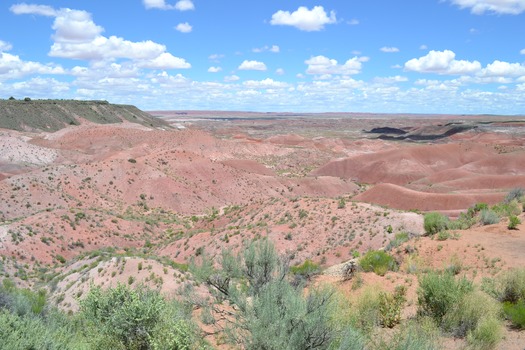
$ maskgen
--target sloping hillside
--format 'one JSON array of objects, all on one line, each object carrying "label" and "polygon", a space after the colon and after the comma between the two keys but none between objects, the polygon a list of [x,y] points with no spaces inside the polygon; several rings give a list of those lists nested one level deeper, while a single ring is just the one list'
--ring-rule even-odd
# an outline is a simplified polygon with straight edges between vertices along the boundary
[{"label": "sloping hillside", "polygon": [[49,100],[0,100],[0,128],[22,131],[47,131],[51,132],[59,130],[69,125],[76,125],[81,124],[82,119],[99,124],[121,123],[126,120],[135,123],[150,127],[161,127],[168,128],[167,123],[148,114],[131,105],[119,105],[111,104],[106,101]]}]

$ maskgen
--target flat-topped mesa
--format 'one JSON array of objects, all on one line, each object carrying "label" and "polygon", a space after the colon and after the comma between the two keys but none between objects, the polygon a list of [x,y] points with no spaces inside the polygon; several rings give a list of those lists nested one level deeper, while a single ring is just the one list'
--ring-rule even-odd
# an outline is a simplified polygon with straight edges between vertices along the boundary
[{"label": "flat-topped mesa", "polygon": [[5,100],[0,100],[0,128],[22,131],[42,131],[53,132],[71,125],[80,125],[84,121],[100,124],[104,124],[121,123],[126,121],[143,125],[148,127],[159,128],[171,128],[168,124],[162,120],[152,116],[131,105],[124,105],[112,104],[106,101],[86,100],[32,100],[28,97],[23,100],[17,100],[13,99]]}]

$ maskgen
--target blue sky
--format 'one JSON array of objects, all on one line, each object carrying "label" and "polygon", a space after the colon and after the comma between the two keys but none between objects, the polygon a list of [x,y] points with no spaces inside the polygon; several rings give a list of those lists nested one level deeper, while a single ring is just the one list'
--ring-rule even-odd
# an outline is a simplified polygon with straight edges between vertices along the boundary
[{"label": "blue sky", "polygon": [[179,109],[315,112],[335,111],[352,112],[432,113],[459,114],[525,114],[525,0],[316,0],[289,1],[191,0],[94,0],[21,2],[8,0],[0,2],[0,97],[103,99],[115,103],[130,103],[146,110]]}]

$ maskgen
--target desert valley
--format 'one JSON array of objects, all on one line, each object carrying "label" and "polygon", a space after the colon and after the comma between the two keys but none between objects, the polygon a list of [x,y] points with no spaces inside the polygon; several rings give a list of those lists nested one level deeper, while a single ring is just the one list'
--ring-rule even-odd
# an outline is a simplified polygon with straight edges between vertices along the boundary
[{"label": "desert valley", "polygon": [[[525,116],[467,115],[438,115],[333,113],[317,114],[204,111],[144,111],[101,101],[4,101],[0,101],[0,274],[0,307],[15,309],[15,298],[42,290],[47,305],[73,317],[84,310],[94,289],[143,288],[158,291],[163,298],[192,305],[187,314],[193,348],[261,348],[251,327],[237,329],[239,311],[255,308],[256,301],[239,306],[224,285],[239,291],[251,289],[256,283],[226,269],[224,252],[240,258],[248,246],[270,244],[289,270],[280,272],[299,295],[314,295],[328,286],[337,297],[338,311],[329,321],[350,326],[355,342],[344,336],[331,345],[289,348],[372,349],[524,349],[525,340],[525,223],[523,190],[525,186]],[[433,282],[466,291],[451,298],[438,317],[428,287]],[[182,345],[135,344],[127,338],[123,343],[97,343],[136,349],[163,348],[188,349]],[[366,260],[387,259],[386,266],[366,265]],[[207,275],[202,273],[206,259],[212,261]],[[516,299],[505,298],[512,284]],[[296,333],[282,331],[285,338]],[[328,331],[322,336],[338,338]],[[112,335],[100,335],[106,342]],[[479,304],[483,314],[475,314]]]}]

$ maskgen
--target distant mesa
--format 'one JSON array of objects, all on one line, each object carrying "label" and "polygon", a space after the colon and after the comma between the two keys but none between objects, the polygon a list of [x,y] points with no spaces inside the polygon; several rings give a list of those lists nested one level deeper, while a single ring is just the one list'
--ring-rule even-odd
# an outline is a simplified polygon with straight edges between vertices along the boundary
[{"label": "distant mesa", "polygon": [[34,100],[28,97],[20,101],[11,96],[8,100],[0,100],[0,128],[35,132],[40,131],[53,132],[71,125],[79,125],[86,121],[98,124],[107,124],[122,123],[126,121],[156,128],[171,128],[168,123],[145,112],[132,105],[122,105],[112,104],[107,101],[87,100]]},{"label": "distant mesa", "polygon": [[401,129],[389,127],[376,127],[378,128],[374,128],[369,131],[365,131],[366,133],[377,134],[385,134],[402,135],[407,134],[407,131]]},{"label": "distant mesa", "polygon": [[381,134],[376,138],[384,140],[396,140],[419,141],[429,141],[443,139],[459,133],[462,133],[476,128],[479,126],[472,124],[449,123],[442,125],[426,126],[422,128],[418,128],[408,131],[401,129],[389,127],[382,127],[374,128],[369,131],[365,131],[366,133],[373,134]]}]

